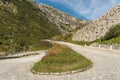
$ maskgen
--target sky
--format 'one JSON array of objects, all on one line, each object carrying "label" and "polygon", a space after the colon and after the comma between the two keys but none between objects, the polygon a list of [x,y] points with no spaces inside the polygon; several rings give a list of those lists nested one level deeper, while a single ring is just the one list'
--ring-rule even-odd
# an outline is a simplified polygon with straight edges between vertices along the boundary
[{"label": "sky", "polygon": [[111,9],[115,6],[119,4],[120,4],[120,0],[35,0],[39,3],[43,3],[54,7],[69,14],[70,15],[71,15],[78,18],[86,20],[94,20],[105,14],[105,13]]}]

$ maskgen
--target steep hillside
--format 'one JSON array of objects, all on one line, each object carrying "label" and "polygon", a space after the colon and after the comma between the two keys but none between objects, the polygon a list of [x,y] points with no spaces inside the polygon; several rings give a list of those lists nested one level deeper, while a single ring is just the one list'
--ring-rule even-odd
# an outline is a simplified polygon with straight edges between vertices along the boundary
[{"label": "steep hillside", "polygon": [[27,50],[34,45],[38,43],[40,39],[51,38],[53,36],[60,34],[60,32],[52,22],[50,22],[43,12],[37,7],[34,6],[29,2],[25,0],[0,0],[0,54],[1,52],[10,53],[18,52],[20,51]]},{"label": "steep hillside", "polygon": [[39,4],[39,6],[40,10],[44,12],[48,19],[56,25],[63,35],[64,34],[68,33],[76,29],[83,27],[85,24],[86,26],[87,21],[78,19],[67,14],[63,12],[61,12],[61,11],[54,8],[50,6],[43,4]]},{"label": "steep hillside", "polygon": [[94,21],[93,21],[88,25],[79,30],[74,34],[73,39],[75,41],[93,41],[97,39],[99,39],[105,36],[108,31],[109,31],[112,26],[113,28],[115,24],[116,25],[120,23],[120,5],[119,5],[115,7],[109,11],[104,15],[98,19]]}]

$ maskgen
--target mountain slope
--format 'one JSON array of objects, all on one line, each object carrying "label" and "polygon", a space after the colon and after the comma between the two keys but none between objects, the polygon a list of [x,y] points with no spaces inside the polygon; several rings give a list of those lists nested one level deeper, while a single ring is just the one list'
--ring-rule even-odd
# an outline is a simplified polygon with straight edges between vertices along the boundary
[{"label": "mountain slope", "polygon": [[60,34],[60,31],[54,26],[56,25],[51,22],[50,22],[43,12],[39,10],[39,8],[34,6],[29,2],[25,0],[0,0],[0,52],[12,53],[21,51],[26,50],[33,45],[38,43],[40,39],[51,38],[53,36]]},{"label": "mountain slope", "polygon": [[40,4],[38,5],[41,11],[44,12],[47,18],[57,26],[55,27],[59,27],[58,28],[61,32],[63,34],[69,33],[70,32],[77,28],[80,28],[84,26],[85,24],[86,26],[87,21],[78,19],[69,15],[65,13],[50,6],[44,4]]},{"label": "mountain slope", "polygon": [[97,39],[99,39],[105,36],[108,31],[109,31],[112,26],[113,28],[115,24],[116,25],[120,23],[120,14],[119,16],[120,12],[120,5],[119,5],[115,7],[109,11],[104,15],[98,19],[94,21],[93,21],[88,25],[77,31],[73,36],[73,40],[78,41],[93,41]]}]

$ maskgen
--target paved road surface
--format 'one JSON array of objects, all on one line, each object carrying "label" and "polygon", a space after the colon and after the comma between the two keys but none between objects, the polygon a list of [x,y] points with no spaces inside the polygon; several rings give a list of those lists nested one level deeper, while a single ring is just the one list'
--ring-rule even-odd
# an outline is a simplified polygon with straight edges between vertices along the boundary
[{"label": "paved road surface", "polygon": [[41,51],[39,55],[35,55],[27,57],[20,58],[14,59],[12,59],[0,60],[0,80],[120,80],[120,51],[116,51],[104,50],[95,48],[83,47],[73,44],[62,42],[58,42],[58,43],[67,45],[68,46],[79,53],[83,54],[85,56],[90,59],[91,59],[94,64],[94,66],[90,69],[86,71],[78,73],[66,75],[57,76],[53,75],[40,75],[32,74],[31,71],[30,71],[34,63],[40,60],[46,53],[45,51]]}]

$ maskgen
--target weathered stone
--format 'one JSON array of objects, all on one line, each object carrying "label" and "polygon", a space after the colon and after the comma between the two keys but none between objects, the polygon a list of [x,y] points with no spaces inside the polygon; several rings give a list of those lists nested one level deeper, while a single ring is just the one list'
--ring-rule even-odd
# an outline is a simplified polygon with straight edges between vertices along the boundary
[{"label": "weathered stone", "polygon": [[110,28],[114,25],[116,25],[120,23],[120,14],[119,16],[120,12],[120,7],[119,9],[120,5],[119,5],[115,7],[108,12],[107,13],[96,20],[91,22],[90,24],[77,31],[73,36],[72,40],[77,41],[93,41],[97,39],[99,39],[104,36],[105,36],[106,32],[109,31]]}]

